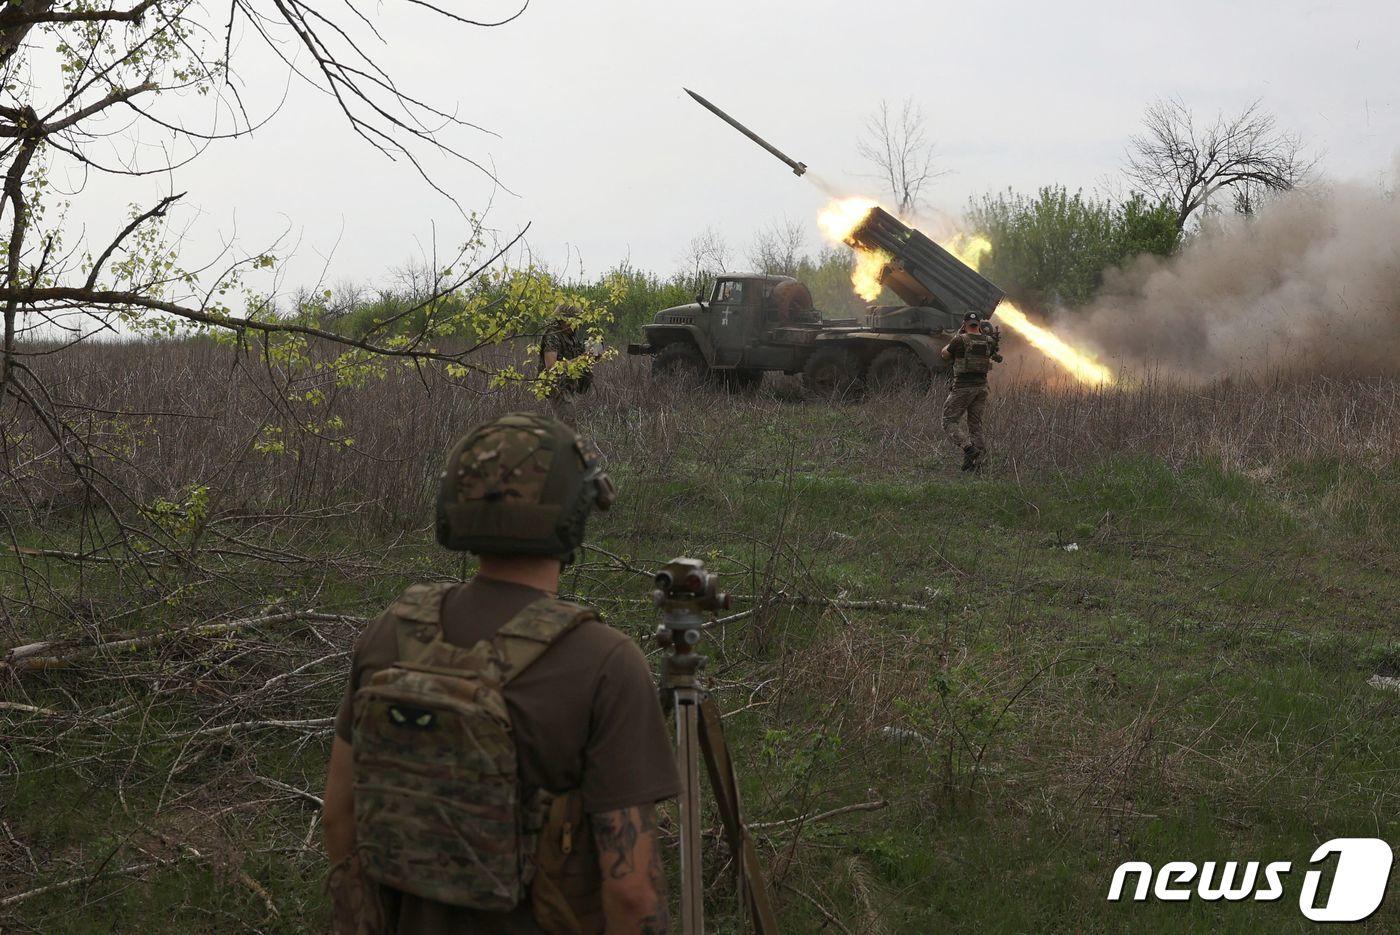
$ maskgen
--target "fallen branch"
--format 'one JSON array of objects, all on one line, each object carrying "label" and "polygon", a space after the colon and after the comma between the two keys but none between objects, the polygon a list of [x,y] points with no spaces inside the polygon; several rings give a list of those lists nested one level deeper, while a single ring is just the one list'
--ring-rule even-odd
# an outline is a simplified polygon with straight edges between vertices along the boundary
[{"label": "fallen branch", "polygon": [[0,672],[8,669],[21,672],[66,667],[78,660],[90,656],[126,652],[172,642],[183,638],[215,636],[241,629],[303,621],[364,623],[362,618],[308,611],[297,611],[222,622],[203,624],[86,645],[63,640],[44,641],[11,648],[0,661]]},{"label": "fallen branch", "polygon": [[[869,610],[884,612],[928,612],[934,609],[927,605],[877,599],[861,600],[833,599],[788,594],[784,591],[769,595],[732,594],[731,599],[735,601],[768,605],[775,604],[824,607],[836,609]],[[937,596],[936,590],[930,596]]]},{"label": "fallen branch", "polygon": [[281,918],[281,914],[268,891],[245,871],[240,868],[236,871],[239,881],[252,892],[259,897],[270,914],[277,918]]},{"label": "fallen branch", "polygon": [[821,913],[829,923],[833,925],[846,935],[851,935],[851,931],[827,908],[815,898],[789,882],[783,881],[778,884],[805,899]]},{"label": "fallen branch", "polygon": [[[881,612],[929,612],[934,609],[929,605],[877,599],[861,600],[833,599],[788,594],[783,591],[771,595],[731,594],[730,599],[735,602],[752,603],[762,606],[780,605],[821,607],[834,609],[865,610]],[[609,603],[635,604],[653,604],[651,598],[605,598]],[[577,600],[587,603],[591,599],[585,595],[576,595]]]},{"label": "fallen branch", "polygon": [[707,629],[722,626],[726,624],[750,617],[754,615],[755,611],[751,609],[711,620],[702,624],[702,628]]},{"label": "fallen branch", "polygon": [[888,800],[876,800],[872,801],[843,806],[820,813],[769,822],[751,823],[747,826],[750,831],[777,828],[798,824],[804,825],[855,812],[879,811],[889,806]]},{"label": "fallen branch", "polygon": [[136,874],[173,864],[183,859],[204,859],[204,855],[193,848],[187,846],[182,852],[170,858],[158,859],[130,865],[112,870],[100,870],[92,874],[85,874],[0,898],[0,908],[7,908],[35,897],[89,883],[103,877],[124,876]]},{"label": "fallen branch", "polygon": [[170,735],[171,739],[183,737],[216,735],[250,729],[265,728],[292,729],[325,728],[333,726],[335,718],[333,717],[298,720],[253,720],[192,730]]},{"label": "fallen branch", "polygon": [[0,711],[15,711],[20,713],[33,714],[48,717],[65,717],[65,713],[56,710],[15,702],[6,702],[0,701]]},{"label": "fallen branch", "polygon": [[273,685],[286,680],[320,664],[329,660],[341,658],[350,655],[350,651],[338,651],[310,661],[291,670],[269,678],[258,691],[265,691]]},{"label": "fallen branch", "polygon": [[90,562],[104,564],[118,564],[124,562],[147,561],[152,558],[167,554],[164,550],[127,557],[112,557],[89,553],[79,553],[14,545],[8,545],[8,549],[15,554],[32,557],[55,559],[74,562]]},{"label": "fallen branch", "polygon": [[258,782],[273,788],[286,792],[311,803],[320,808],[324,807],[323,799],[307,791],[271,778],[262,776],[255,777]]}]

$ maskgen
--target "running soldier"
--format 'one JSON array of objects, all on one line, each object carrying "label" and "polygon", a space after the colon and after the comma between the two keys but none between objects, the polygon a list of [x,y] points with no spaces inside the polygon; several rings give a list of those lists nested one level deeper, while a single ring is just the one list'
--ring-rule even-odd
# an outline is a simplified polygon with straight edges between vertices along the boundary
[{"label": "running soldier", "polygon": [[[943,409],[943,425],[946,436],[963,450],[964,457],[962,471],[976,471],[986,450],[986,444],[982,429],[982,419],[988,395],[987,375],[995,362],[1002,362],[995,338],[983,332],[981,315],[970,311],[964,317],[961,331],[941,351],[942,358],[953,362],[954,380]],[[961,424],[964,414],[967,420],[967,429]]]}]

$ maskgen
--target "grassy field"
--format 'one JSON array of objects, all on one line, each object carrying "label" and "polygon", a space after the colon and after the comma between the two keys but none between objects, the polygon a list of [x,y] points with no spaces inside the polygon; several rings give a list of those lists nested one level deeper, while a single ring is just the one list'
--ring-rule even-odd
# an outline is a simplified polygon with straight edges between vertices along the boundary
[{"label": "grassy field", "polygon": [[[677,553],[707,558],[748,613],[709,633],[709,673],[739,759],[746,803],[788,932],[1302,930],[1297,902],[1305,864],[1318,843],[1347,835],[1400,841],[1400,694],[1367,681],[1400,674],[1400,384],[1285,376],[1190,388],[1146,374],[1133,389],[1094,394],[1007,377],[997,387],[989,422],[996,449],[984,476],[965,477],[939,434],[936,394],[828,405],[805,401],[782,380],[752,397],[652,387],[634,364],[612,362],[592,397],[559,408],[607,450],[622,499],[591,526],[589,547],[564,584],[645,645],[657,621],[646,597],[649,570]],[[205,380],[222,351],[196,344],[94,351],[65,377],[65,397],[108,401],[82,423],[120,497],[103,517],[25,426],[4,428],[12,491],[0,494],[9,553],[0,555],[4,647],[59,640],[0,673],[0,929],[19,931],[301,931],[325,925],[317,808],[334,709],[359,624],[410,581],[471,570],[429,544],[426,504],[437,458],[468,424],[529,401],[403,375],[329,400],[353,446],[294,431],[303,414],[265,401],[255,378]],[[1291,860],[1283,898],[1275,903],[1107,903],[1112,870],[1125,860]],[[715,931],[737,931],[721,846],[709,847]],[[1395,892],[1365,927],[1379,932],[1400,926]],[[271,426],[293,441],[279,454],[255,450]],[[120,552],[116,517],[147,530]]]}]

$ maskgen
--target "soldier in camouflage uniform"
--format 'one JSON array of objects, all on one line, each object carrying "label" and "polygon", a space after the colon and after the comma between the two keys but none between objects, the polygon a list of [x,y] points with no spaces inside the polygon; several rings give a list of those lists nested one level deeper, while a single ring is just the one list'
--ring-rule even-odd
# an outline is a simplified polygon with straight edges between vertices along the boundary
[{"label": "soldier in camouflage uniform", "polygon": [[[953,362],[954,380],[943,409],[942,419],[945,435],[962,449],[964,456],[962,471],[976,471],[987,446],[982,430],[982,417],[988,395],[987,376],[994,362],[1002,361],[994,338],[982,332],[982,316],[970,311],[964,318],[961,330],[941,351],[942,358]],[[967,420],[967,430],[961,424],[964,414]]]},{"label": "soldier in camouflage uniform", "polygon": [[[577,306],[562,304],[555,309],[555,318],[543,336],[540,345],[539,370],[542,374],[560,361],[572,360],[589,353],[587,345],[578,334],[574,321],[581,311]],[[591,368],[580,375],[558,379],[550,395],[563,394],[569,396],[579,395],[588,392],[591,388],[593,376]]]},{"label": "soldier in camouflage uniform", "polygon": [[413,584],[368,628],[355,643],[350,678],[337,715],[323,811],[335,933],[660,933],[667,930],[667,901],[654,803],[678,794],[680,782],[645,655],[631,639],[603,624],[592,609],[556,598],[560,571],[582,542],[589,512],[609,506],[615,496],[597,451],[566,425],[538,414],[513,414],[483,424],[460,441],[447,458],[440,485],[436,529],[440,545],[477,555],[480,569],[468,583]]}]

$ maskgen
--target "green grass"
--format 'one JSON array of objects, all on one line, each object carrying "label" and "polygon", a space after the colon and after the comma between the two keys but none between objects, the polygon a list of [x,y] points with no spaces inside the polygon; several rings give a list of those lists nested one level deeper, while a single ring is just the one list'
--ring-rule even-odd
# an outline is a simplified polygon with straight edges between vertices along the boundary
[{"label": "green grass", "polygon": [[[1349,835],[1400,839],[1400,696],[1366,686],[1369,675],[1400,672],[1399,479],[1394,468],[1314,459],[1255,477],[1202,460],[1176,467],[1152,458],[1123,458],[1078,475],[1026,483],[932,475],[898,480],[799,464],[786,476],[778,440],[765,440],[740,464],[669,464],[664,475],[621,464],[622,501],[593,527],[597,545],[644,567],[679,553],[704,554],[737,592],[760,591],[768,578],[792,593],[928,603],[931,613],[877,613],[816,607],[770,607],[705,644],[729,721],[751,820],[775,821],[881,798],[890,806],[812,824],[760,835],[765,860],[778,876],[785,931],[815,931],[825,922],[809,895],[854,931],[1290,931],[1304,928],[1295,904],[1306,858],[1321,841]],[[9,829],[40,856],[93,868],[120,842],[124,864],[158,824],[175,834],[194,813],[249,800],[250,774],[318,791],[327,739],[298,745],[260,733],[196,746],[143,739],[209,715],[211,700],[197,694],[156,701],[147,683],[104,682],[95,667],[24,678],[27,703],[64,708],[136,703],[103,730],[41,741],[42,725],[20,724],[3,805]],[[276,798],[202,825],[197,837],[218,858],[179,862],[144,879],[106,878],[21,904],[22,924],[52,932],[244,927],[293,932],[322,924],[324,867],[302,847],[312,812],[296,799]],[[1285,897],[1275,904],[1109,904],[1104,896],[1120,861],[1293,860]],[[128,630],[163,626],[217,609],[315,589],[317,605],[372,612],[411,576],[455,571],[454,560],[413,544],[390,553],[402,577],[367,584],[326,569],[245,591],[215,584],[183,604],[153,609]],[[644,599],[645,582],[594,551],[566,579],[566,587],[598,601],[615,624],[640,638],[655,625]],[[200,674],[205,691],[233,697],[275,672],[239,654],[234,640]],[[340,689],[334,666],[304,688],[296,717],[328,716]],[[291,633],[265,636],[299,660],[324,652]],[[1367,925],[1378,931],[1400,925],[1400,897],[1393,895]],[[829,431],[838,417],[814,408],[804,430]],[[55,586],[74,587],[72,569],[54,564]],[[733,930],[733,919],[715,905],[717,931]],[[5,872],[4,893],[24,888],[18,875]],[[13,567],[0,558],[0,582],[13,581]],[[332,545],[355,538],[329,529]]]}]

